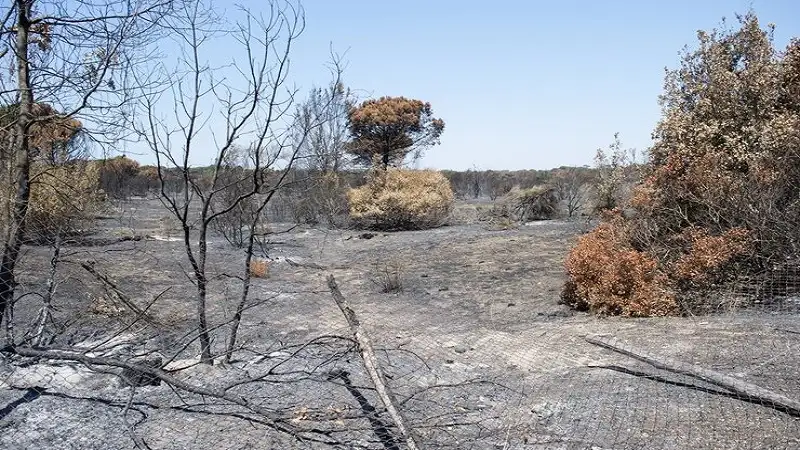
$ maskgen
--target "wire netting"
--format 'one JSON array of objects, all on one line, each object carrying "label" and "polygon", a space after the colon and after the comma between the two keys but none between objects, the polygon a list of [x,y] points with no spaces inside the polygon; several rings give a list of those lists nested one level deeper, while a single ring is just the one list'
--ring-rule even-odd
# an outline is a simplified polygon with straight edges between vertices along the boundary
[{"label": "wire netting", "polygon": [[[116,212],[101,220],[98,233],[27,244],[16,277],[17,299],[5,318],[16,350],[3,352],[0,370],[0,448],[160,449],[331,448],[408,448],[364,365],[356,337],[326,287],[325,276],[333,273],[375,348],[378,364],[420,448],[575,449],[800,449],[800,321],[799,271],[787,267],[768,275],[769,295],[752,288],[752,279],[731,284],[715,294],[720,306],[710,314],[668,318],[600,318],[556,304],[564,269],[557,262],[577,233],[571,224],[555,222],[501,231],[463,225],[416,233],[374,234],[304,229],[276,235],[260,249],[270,269],[253,280],[252,293],[243,314],[236,349],[227,361],[224,352],[240,292],[242,252],[217,237],[210,242],[208,303],[215,364],[198,361],[194,313],[197,293],[180,232],[159,211],[157,199],[122,202]],[[593,337],[635,353],[639,359],[588,342]],[[544,242],[533,255],[523,249]]]}]

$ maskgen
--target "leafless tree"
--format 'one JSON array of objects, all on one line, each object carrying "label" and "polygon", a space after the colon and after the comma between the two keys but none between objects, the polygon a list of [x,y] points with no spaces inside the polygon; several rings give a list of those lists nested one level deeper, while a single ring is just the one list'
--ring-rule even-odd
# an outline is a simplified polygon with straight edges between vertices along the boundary
[{"label": "leafless tree", "polygon": [[[247,234],[242,238],[245,250],[245,265],[241,298],[237,306],[228,341],[228,356],[235,345],[238,324],[247,301],[250,281],[249,265],[253,257],[257,237],[256,231],[264,209],[276,191],[283,185],[309,134],[327,120],[327,109],[321,105],[316,115],[298,118],[293,113],[296,93],[287,83],[291,49],[305,26],[302,7],[278,0],[269,2],[268,15],[264,18],[241,9],[242,20],[230,26],[214,15],[210,3],[197,2],[185,5],[171,29],[182,52],[179,67],[162,69],[176,73],[168,90],[144,97],[141,105],[147,118],[135,126],[156,157],[162,182],[169,168],[177,169],[182,175],[182,186],[178,193],[162,189],[161,197],[167,209],[179,220],[192,281],[196,287],[197,338],[200,345],[200,358],[203,363],[213,363],[207,302],[208,282],[208,243],[214,222],[247,203]],[[207,44],[212,38],[217,44],[240,50],[242,58],[216,68],[206,61]],[[202,151],[209,149],[214,159],[208,174],[200,179],[191,165]],[[241,148],[248,159],[248,168],[231,177],[230,156]],[[164,102],[173,104],[173,115],[168,119],[158,114]],[[224,202],[217,201],[238,186],[246,186]],[[339,77],[338,64],[334,64],[334,76]],[[208,111],[219,111],[218,117]]]},{"label": "leafless tree", "polygon": [[25,236],[31,189],[31,162],[39,150],[34,143],[31,131],[35,124],[53,119],[53,114],[35,114],[36,105],[50,105],[49,110],[57,111],[59,117],[68,118],[74,117],[92,125],[92,139],[99,143],[120,135],[122,122],[119,118],[126,113],[133,95],[129,85],[131,74],[145,61],[153,58],[153,43],[158,35],[158,22],[172,7],[171,0],[111,0],[103,2],[76,2],[15,0],[0,9],[0,58],[12,68],[10,77],[0,79],[0,102],[14,110],[13,117],[5,117],[3,129],[6,162],[11,169],[6,183],[12,193],[4,233],[4,243],[0,265],[0,322],[15,300],[16,283],[15,274]]},{"label": "leafless tree", "polygon": [[[298,168],[304,169],[312,173],[335,173],[347,168],[348,164],[346,149],[346,145],[349,140],[348,122],[347,113],[355,105],[356,99],[352,92],[340,82],[335,82],[324,88],[318,87],[311,90],[308,97],[297,109],[298,120],[295,138],[299,151]],[[305,131],[315,122],[318,122],[321,118],[325,120],[309,134]],[[339,58],[334,55],[334,60]]]},{"label": "leafless tree", "polygon": [[509,193],[514,186],[514,179],[511,173],[504,171],[498,172],[489,170],[482,176],[485,186],[483,190],[487,192],[490,199],[493,201]]},{"label": "leafless tree", "polygon": [[589,184],[591,180],[591,176],[588,168],[570,167],[564,167],[554,171],[550,184],[554,187],[558,197],[566,210],[568,218],[572,218],[582,210],[587,199]]},{"label": "leafless tree", "polygon": [[[228,151],[225,160],[220,168],[219,183],[226,188],[212,198],[211,211],[228,210],[210,223],[214,230],[221,235],[229,243],[235,247],[242,248],[246,246],[249,232],[254,231],[249,229],[258,208],[258,197],[254,196],[239,200],[242,195],[253,190],[252,176],[249,172],[253,170],[247,149],[237,146]],[[235,208],[227,210],[231,203],[238,203]]]}]

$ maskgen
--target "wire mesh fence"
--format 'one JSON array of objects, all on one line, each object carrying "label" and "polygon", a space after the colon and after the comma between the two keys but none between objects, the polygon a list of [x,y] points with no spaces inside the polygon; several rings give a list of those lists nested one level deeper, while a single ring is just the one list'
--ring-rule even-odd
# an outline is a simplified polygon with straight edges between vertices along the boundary
[{"label": "wire mesh fence", "polygon": [[[794,292],[800,273],[787,267],[769,274],[769,294],[753,289],[751,279],[735,283],[716,294],[720,307],[713,313],[687,317],[636,319],[602,318],[575,312],[557,304],[562,268],[557,262],[576,233],[572,225],[558,222],[493,232],[476,225],[364,237],[357,232],[304,229],[276,235],[262,250],[270,268],[253,281],[251,297],[242,313],[237,346],[227,359],[226,345],[240,295],[243,254],[222,239],[211,239],[207,304],[214,360],[210,365],[197,358],[196,291],[180,234],[166,231],[157,200],[138,200],[121,206],[125,211],[102,220],[97,234],[28,245],[16,276],[17,299],[4,320],[10,342],[0,362],[0,448],[162,449],[193,448],[372,448],[623,449],[791,449],[800,447],[800,297]],[[363,356],[366,335],[386,386],[414,441],[404,436]],[[335,303],[326,284],[326,275],[334,274],[362,329],[358,334]],[[373,282],[386,265],[393,268],[397,289],[386,291]]]}]

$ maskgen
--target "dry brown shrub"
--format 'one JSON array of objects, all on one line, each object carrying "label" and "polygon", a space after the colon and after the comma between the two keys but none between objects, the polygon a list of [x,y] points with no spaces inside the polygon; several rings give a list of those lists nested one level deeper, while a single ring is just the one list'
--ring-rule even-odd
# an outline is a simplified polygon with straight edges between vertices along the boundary
[{"label": "dry brown shrub", "polygon": [[26,221],[26,225],[29,238],[36,240],[48,239],[57,235],[66,236],[83,232],[92,225],[95,217],[104,205],[105,197],[100,187],[99,172],[95,165],[82,161],[76,161],[64,165],[52,166],[35,164],[32,169],[30,203]]},{"label": "dry brown shrub", "polygon": [[514,189],[509,192],[506,197],[513,215],[516,220],[523,222],[534,220],[545,220],[554,218],[558,211],[558,198],[554,189],[548,186],[534,186],[527,189]]},{"label": "dry brown shrub", "polygon": [[268,277],[269,273],[269,262],[265,259],[260,258],[256,258],[251,260],[249,264],[249,272],[252,277],[257,278],[264,278]]},{"label": "dry brown shrub", "polygon": [[703,283],[710,281],[713,276],[718,273],[728,264],[736,258],[744,254],[751,246],[749,231],[741,228],[730,229],[718,236],[710,236],[707,230],[699,228],[686,229],[684,234],[689,244],[689,250],[680,256],[673,265],[672,275],[679,280]]},{"label": "dry brown shrub", "polygon": [[348,198],[351,218],[360,225],[369,228],[385,230],[416,230],[442,226],[452,211],[454,196],[448,180],[440,172],[431,170],[415,170],[397,169],[389,167],[385,170],[381,168],[373,169],[365,185],[348,191]]},{"label": "dry brown shrub", "polygon": [[[699,32],[697,49],[685,51],[679,68],[667,72],[661,103],[663,115],[655,130],[643,179],[626,206],[626,217],[604,222],[598,230],[583,238],[568,259],[570,278],[564,294],[574,305],[589,308],[599,301],[612,304],[619,298],[634,302],[636,295],[614,285],[625,282],[615,278],[618,271],[631,270],[629,283],[637,293],[651,286],[638,280],[651,271],[657,275],[647,275],[672,292],[684,311],[703,309],[722,287],[744,281],[761,295],[774,288],[775,271],[800,265],[800,252],[797,238],[800,227],[800,158],[797,153],[800,141],[800,40],[792,40],[783,53],[774,47],[772,25],[762,29],[753,13],[738,17],[740,28]],[[786,295],[785,289],[768,295]]]},{"label": "dry brown shrub", "polygon": [[679,309],[674,296],[670,290],[668,277],[658,268],[658,262],[650,256],[629,246],[624,226],[619,220],[602,222],[595,230],[580,238],[567,257],[566,264],[569,280],[562,294],[562,300],[567,304],[581,310],[588,310],[601,314],[631,316],[661,316],[678,314]]}]

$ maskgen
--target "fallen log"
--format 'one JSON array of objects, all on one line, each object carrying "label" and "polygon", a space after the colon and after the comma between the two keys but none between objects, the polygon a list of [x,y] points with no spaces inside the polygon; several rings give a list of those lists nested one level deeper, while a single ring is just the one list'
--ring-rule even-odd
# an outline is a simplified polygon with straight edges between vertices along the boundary
[{"label": "fallen log", "polygon": [[366,370],[374,386],[379,397],[386,409],[388,414],[400,433],[409,450],[419,450],[420,448],[399,408],[394,396],[387,383],[376,357],[370,340],[353,310],[339,289],[333,275],[329,275],[326,280],[334,300],[344,316],[354,336]]},{"label": "fallen log", "polygon": [[599,336],[588,336],[584,339],[590,343],[648,364],[656,368],[677,374],[686,375],[723,388],[740,397],[749,401],[761,403],[795,416],[800,416],[800,402],[777,393],[727,375],[695,365],[665,358],[657,358],[628,346],[614,342],[607,337]]}]

